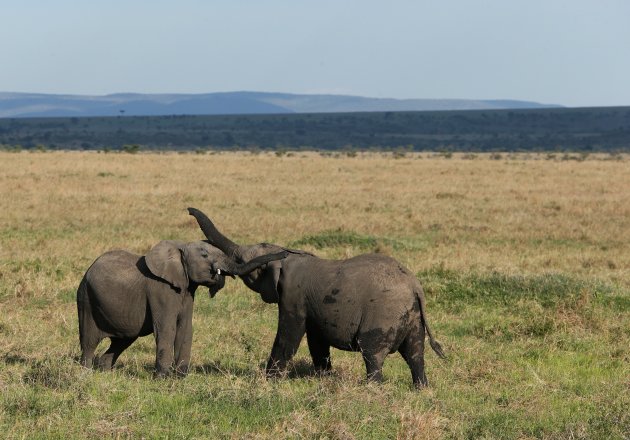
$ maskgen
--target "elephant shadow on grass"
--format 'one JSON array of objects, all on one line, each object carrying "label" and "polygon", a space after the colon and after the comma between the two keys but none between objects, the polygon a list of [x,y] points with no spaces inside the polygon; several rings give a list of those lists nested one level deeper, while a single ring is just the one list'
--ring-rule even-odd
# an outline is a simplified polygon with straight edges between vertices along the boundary
[{"label": "elephant shadow on grass", "polygon": [[32,359],[30,359],[19,354],[11,353],[4,353],[0,358],[0,360],[8,365],[11,365],[24,364],[24,365],[32,363]]},{"label": "elephant shadow on grass", "polygon": [[[116,371],[125,376],[139,378],[145,375],[150,376],[155,372],[155,363],[136,359],[132,357],[125,360],[119,361],[112,368],[112,370]],[[73,358],[76,363],[80,365],[81,356],[80,355]],[[100,356],[94,356],[94,363],[99,363]],[[93,371],[98,371],[98,369],[94,369]]]},{"label": "elephant shadow on grass", "polygon": [[194,365],[191,370],[196,373],[202,375],[236,376],[240,377],[249,376],[256,374],[256,370],[251,367],[231,364],[227,365],[222,363],[219,361],[209,361],[198,365]]},{"label": "elephant shadow on grass", "polygon": [[[249,366],[233,365],[234,364],[226,365],[218,361],[210,361],[199,365],[193,366],[192,369],[196,374],[207,375],[235,376],[240,377],[255,376],[259,375],[263,377],[266,363],[261,361],[256,368],[253,364]],[[323,372],[319,371],[306,359],[295,359],[288,365],[285,378],[292,379],[327,376],[335,376],[335,372]]]},{"label": "elephant shadow on grass", "polygon": [[[339,375],[335,370],[321,370],[315,367],[309,359],[305,358],[299,358],[291,361],[288,365],[286,375],[287,379],[294,379],[316,377],[334,377]],[[261,364],[261,369],[264,369],[265,364]]]},{"label": "elephant shadow on grass", "polygon": [[[214,376],[234,376],[239,377],[264,376],[266,362],[238,365],[231,363],[223,363],[219,360],[215,361],[208,361],[191,366],[190,372],[201,375]],[[325,371],[317,370],[307,358],[297,358],[290,362],[285,373],[282,377],[289,379],[311,378],[322,377],[336,377],[340,374],[333,370]],[[155,364],[151,362],[141,361],[134,361],[133,358],[118,362],[115,368],[116,370],[125,371],[133,376],[153,373],[155,368]],[[18,355],[6,354],[1,358],[8,364],[12,364],[21,363],[26,364],[31,363],[31,360]],[[80,354],[69,355],[71,356],[73,363],[80,364]],[[99,356],[97,355],[94,361],[98,361]]]},{"label": "elephant shadow on grass", "polygon": [[[265,362],[261,362],[257,365],[253,364],[249,365],[239,365],[222,363],[221,361],[208,361],[203,363],[192,365],[189,371],[198,375],[217,376],[225,376],[248,377],[259,375],[264,375]],[[127,372],[131,375],[139,376],[145,373],[152,374],[155,368],[155,364],[151,362],[140,362],[130,359],[125,362],[124,360],[117,363],[114,369]],[[291,363],[290,369],[287,372],[286,377],[291,378],[314,377],[319,375],[316,369],[305,359],[297,359]],[[8,364],[31,364],[32,360],[16,355],[11,355],[7,354],[1,358]],[[73,363],[80,364],[80,354],[76,354],[71,356]],[[100,355],[95,356],[95,362],[98,362]]]}]

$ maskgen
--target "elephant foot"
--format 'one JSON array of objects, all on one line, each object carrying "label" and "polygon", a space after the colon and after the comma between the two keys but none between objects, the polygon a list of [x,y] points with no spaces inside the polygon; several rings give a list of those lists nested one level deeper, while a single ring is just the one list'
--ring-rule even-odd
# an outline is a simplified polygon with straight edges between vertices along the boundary
[{"label": "elephant foot", "polygon": [[331,376],[333,373],[332,368],[328,366],[326,367],[318,367],[316,366],[314,370],[315,375],[321,377]]},{"label": "elephant foot", "polygon": [[100,371],[107,371],[112,370],[113,366],[112,361],[112,356],[111,356],[106,353],[101,356],[96,358],[95,357],[94,364],[95,368]]},{"label": "elephant foot", "polygon": [[367,381],[371,383],[382,383],[384,380],[383,376],[381,371],[378,371],[374,372],[368,373],[367,377]]},{"label": "elephant foot", "polygon": [[85,368],[90,369],[94,368],[93,367],[93,357],[90,357],[82,356],[80,360],[80,365]]},{"label": "elephant foot", "polygon": [[427,387],[428,387],[428,382],[415,382],[414,384],[414,388],[417,390],[421,390]]},{"label": "elephant foot", "polygon": [[269,359],[265,371],[265,376],[269,379],[282,377],[285,373],[286,365],[286,361],[281,361],[277,360]]},{"label": "elephant foot", "polygon": [[186,366],[181,366],[176,369],[175,373],[178,378],[183,378],[187,376],[189,371],[189,369],[188,365],[184,365]]},{"label": "elephant foot", "polygon": [[158,366],[154,372],[153,377],[155,379],[163,379],[167,378],[171,376],[172,372],[170,368],[159,367]]},{"label": "elephant foot", "polygon": [[278,379],[283,377],[284,375],[284,370],[272,369],[271,370],[267,369],[266,371],[265,369],[265,375],[266,379]]}]

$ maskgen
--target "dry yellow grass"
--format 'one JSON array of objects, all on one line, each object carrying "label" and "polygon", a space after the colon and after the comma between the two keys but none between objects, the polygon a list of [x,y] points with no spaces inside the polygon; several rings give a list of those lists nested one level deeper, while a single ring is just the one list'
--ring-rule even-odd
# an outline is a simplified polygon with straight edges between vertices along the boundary
[{"label": "dry yellow grass", "polygon": [[0,217],[3,228],[17,228],[23,235],[32,230],[37,248],[22,246],[18,239],[4,238],[0,257],[16,259],[73,255],[85,262],[105,249],[122,246],[141,251],[166,236],[192,240],[202,237],[184,208],[192,205],[205,211],[229,236],[244,242],[271,241],[285,244],[310,234],[339,229],[379,237],[416,241],[424,250],[396,254],[415,271],[438,264],[457,270],[468,269],[532,273],[557,270],[583,276],[622,280],[629,279],[630,207],[630,160],[550,161],[541,156],[527,156],[531,159],[490,160],[486,155],[473,160],[445,159],[424,154],[396,160],[387,154],[365,154],[352,158],[323,157],[315,153],[297,153],[279,158],[272,154],[226,153],[207,155],[183,154],[104,154],[86,153],[0,153],[1,170]]}]

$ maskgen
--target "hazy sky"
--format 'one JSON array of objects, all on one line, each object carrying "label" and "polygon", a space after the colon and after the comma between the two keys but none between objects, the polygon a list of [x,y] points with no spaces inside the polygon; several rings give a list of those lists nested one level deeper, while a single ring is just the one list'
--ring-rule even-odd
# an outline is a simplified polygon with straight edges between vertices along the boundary
[{"label": "hazy sky", "polygon": [[3,0],[0,7],[0,91],[98,95],[121,92],[158,93],[198,93],[245,90],[299,93],[327,93],[400,98],[520,99],[571,106],[630,105],[630,1],[626,0],[200,0],[113,0],[98,2],[79,0]]}]

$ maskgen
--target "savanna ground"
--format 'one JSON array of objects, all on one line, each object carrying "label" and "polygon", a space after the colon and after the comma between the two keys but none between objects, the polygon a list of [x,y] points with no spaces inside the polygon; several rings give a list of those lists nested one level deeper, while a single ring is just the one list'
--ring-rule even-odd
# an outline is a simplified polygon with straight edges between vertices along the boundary
[{"label": "savanna ground", "polygon": [[[369,438],[629,438],[630,429],[630,156],[590,156],[571,161],[545,155],[477,156],[363,154],[333,157],[314,153],[274,154],[224,153],[220,154],[0,153],[0,430],[6,438]],[[343,258],[373,250],[393,255],[418,275],[426,289],[429,322],[449,357],[443,362],[428,349],[425,357],[430,388],[414,392],[408,369],[398,354],[387,357],[382,385],[367,384],[361,355],[332,350],[333,374],[323,377],[313,376],[305,340],[284,379],[266,381],[261,371],[275,336],[277,310],[234,279],[211,301],[204,288],[198,291],[194,315],[193,372],[185,379],[153,380],[154,338],[141,338],[122,355],[114,372],[94,372],[80,367],[75,292],[82,275],[95,257],[112,248],[125,248],[142,254],[161,239],[201,240],[201,232],[186,211],[188,205],[202,209],[234,241],[248,243],[267,241],[305,249],[327,258]]]}]

